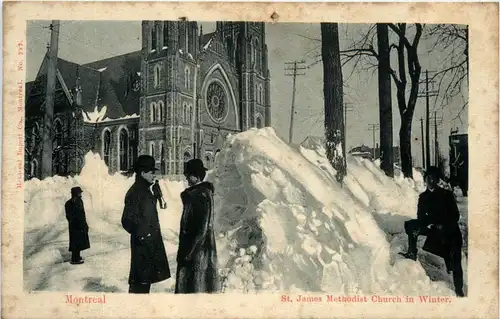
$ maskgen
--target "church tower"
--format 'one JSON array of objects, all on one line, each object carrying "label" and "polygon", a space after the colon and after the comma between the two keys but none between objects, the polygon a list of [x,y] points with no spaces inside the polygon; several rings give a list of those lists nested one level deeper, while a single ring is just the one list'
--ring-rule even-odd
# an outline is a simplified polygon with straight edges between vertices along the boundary
[{"label": "church tower", "polygon": [[267,45],[265,42],[265,24],[261,22],[217,22],[217,30],[222,36],[224,44],[228,51],[230,61],[234,64],[239,73],[240,105],[240,125],[242,132],[252,127],[259,127],[270,126],[271,121],[270,102],[270,74],[268,66],[267,53]]},{"label": "church tower", "polygon": [[198,27],[196,22],[178,21],[142,21],[142,28],[141,96],[140,101],[139,146],[138,154],[151,154],[155,159],[163,174],[181,174],[183,170],[183,162],[193,157],[193,152],[191,144],[191,124],[194,101],[193,80],[193,71],[196,66],[195,59],[199,51]]}]

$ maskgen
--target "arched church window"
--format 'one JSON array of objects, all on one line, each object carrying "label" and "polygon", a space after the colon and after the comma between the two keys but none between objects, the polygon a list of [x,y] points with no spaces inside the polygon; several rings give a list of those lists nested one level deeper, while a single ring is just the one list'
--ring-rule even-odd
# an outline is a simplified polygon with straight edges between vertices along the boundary
[{"label": "arched church window", "polygon": [[39,137],[39,128],[38,123],[34,123],[34,125],[32,129],[31,142],[31,147],[33,150],[36,146],[38,137]]},{"label": "arched church window", "polygon": [[160,86],[160,65],[156,65],[154,68],[154,87],[156,88]]},{"label": "arched church window", "polygon": [[63,133],[62,124],[59,118],[54,121],[54,137],[55,143],[54,148],[56,148],[63,145]]},{"label": "arched church window", "polygon": [[165,153],[164,144],[162,141],[160,148],[160,160],[161,166],[160,164],[161,174],[164,175],[166,174],[166,170]]},{"label": "arched church window", "polygon": [[184,124],[186,124],[188,120],[188,109],[187,109],[188,107],[186,102],[184,102],[182,107],[183,109],[183,117],[182,119]]},{"label": "arched church window", "polygon": [[184,85],[186,89],[190,90],[190,70],[187,66],[184,71],[185,81]]},{"label": "arched church window", "polygon": [[150,154],[154,159],[155,157],[155,147],[154,142],[151,142],[150,145]]},{"label": "arched church window", "polygon": [[186,150],[183,155],[184,166],[184,170],[185,170],[187,162],[191,159],[191,155],[189,151],[187,150]]},{"label": "arched church window", "polygon": [[102,143],[103,141],[103,157],[106,165],[109,166],[110,153],[111,149],[110,147],[111,143],[111,133],[109,129],[105,129],[104,131],[103,138]]},{"label": "arched church window", "polygon": [[157,109],[157,104],[154,102],[153,101],[150,105],[151,119],[151,123],[155,123],[157,120],[157,114],[158,116]]},{"label": "arched church window", "polygon": [[118,168],[122,171],[127,171],[129,162],[128,160],[129,144],[129,139],[127,130],[123,127],[120,131],[119,136],[119,148],[120,168]]},{"label": "arched church window", "polygon": [[261,103],[262,104],[264,105],[266,103],[265,99],[265,95],[264,90],[262,86],[260,86]]},{"label": "arched church window", "polygon": [[208,87],[206,95],[206,100],[208,111],[212,118],[216,121],[222,121],[226,117],[228,110],[227,101],[227,97],[224,89],[220,83],[216,82],[212,82]]},{"label": "arched church window", "polygon": [[253,49],[253,61],[256,65],[257,68],[260,68],[260,49],[259,42],[256,38],[254,41]]},{"label": "arched church window", "polygon": [[157,48],[157,26],[154,22],[151,31],[151,50],[156,50]]},{"label": "arched church window", "polygon": [[164,118],[164,105],[163,101],[159,101],[158,104],[157,108],[158,114],[158,120],[159,122],[163,122]]},{"label": "arched church window", "polygon": [[168,22],[165,22],[163,28],[163,47],[167,47],[168,45],[169,35]]},{"label": "arched church window", "polygon": [[259,114],[257,114],[256,119],[256,127],[260,129],[261,128],[263,128],[263,120],[261,115]]},{"label": "arched church window", "polygon": [[189,104],[188,107],[188,123],[192,123],[193,119],[193,108],[192,104]]}]

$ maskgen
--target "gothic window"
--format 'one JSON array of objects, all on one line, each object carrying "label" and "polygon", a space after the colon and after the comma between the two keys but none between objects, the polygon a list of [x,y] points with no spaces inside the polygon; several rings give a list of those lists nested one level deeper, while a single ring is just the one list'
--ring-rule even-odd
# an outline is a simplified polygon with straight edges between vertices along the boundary
[{"label": "gothic window", "polygon": [[193,119],[193,108],[192,104],[189,104],[188,109],[188,123],[192,123]]},{"label": "gothic window", "polygon": [[263,128],[263,123],[262,116],[259,114],[257,114],[256,119],[256,127],[260,129],[261,128]]},{"label": "gothic window", "polygon": [[150,154],[154,159],[155,157],[155,147],[154,142],[151,142],[150,145]]},{"label": "gothic window", "polygon": [[54,121],[54,134],[55,139],[54,148],[55,148],[59,147],[63,145],[63,133],[62,124],[59,118]]},{"label": "gothic window", "polygon": [[131,132],[129,136],[128,159],[128,167],[129,169],[133,167],[134,163],[134,148],[135,142],[136,141],[132,142],[133,138],[133,134]]},{"label": "gothic window", "polygon": [[127,130],[123,127],[120,131],[119,136],[119,153],[120,163],[119,168],[122,172],[128,170],[128,166],[129,162],[128,160],[129,144],[129,139]]},{"label": "gothic window", "polygon": [[260,96],[261,101],[261,105],[262,103],[264,106],[265,102],[265,96],[264,91],[262,86],[260,86],[260,92],[261,98]]},{"label": "gothic window", "polygon": [[164,105],[163,101],[159,101],[158,104],[157,108],[158,114],[158,121],[163,122],[164,120]]},{"label": "gothic window", "polygon": [[104,132],[103,141],[103,157],[106,165],[109,166],[110,153],[111,149],[110,147],[111,143],[111,134],[109,130],[107,128]]},{"label": "gothic window", "polygon": [[186,103],[184,101],[183,106],[183,122],[184,124],[188,123],[188,107]]},{"label": "gothic window", "polygon": [[253,59],[252,59],[255,64],[257,68],[260,68],[260,57],[259,53],[260,49],[259,42],[257,39],[255,39],[253,45]]},{"label": "gothic window", "polygon": [[184,170],[185,170],[186,165],[189,160],[191,159],[191,155],[189,151],[187,150],[186,150],[183,155],[184,165]]},{"label": "gothic window", "polygon": [[151,32],[151,50],[156,50],[157,48],[157,27],[155,23],[154,22]]},{"label": "gothic window", "polygon": [[229,57],[229,61],[230,63],[234,63],[234,54],[233,50],[234,50],[233,44],[233,40],[231,36],[228,36],[227,39],[227,53]]},{"label": "gothic window", "polygon": [[160,66],[158,63],[154,68],[154,87],[156,88],[160,86]]},{"label": "gothic window", "polygon": [[165,154],[164,145],[165,144],[161,143],[160,154],[161,168],[160,166],[161,172],[161,174],[164,175],[166,174],[165,156]]},{"label": "gothic window", "polygon": [[154,102],[153,101],[150,105],[151,115],[151,123],[155,123],[157,120],[157,114],[158,116],[157,109],[157,104]]},{"label": "gothic window", "polygon": [[224,89],[218,82],[212,82],[208,87],[206,95],[206,100],[208,111],[212,118],[216,121],[222,121],[228,113],[227,98]]},{"label": "gothic window", "polygon": [[185,80],[184,84],[185,88],[189,90],[190,88],[190,70],[187,66],[184,71],[184,77],[185,75],[184,82]]},{"label": "gothic window", "polygon": [[168,46],[169,35],[168,28],[168,22],[166,22],[164,23],[163,34],[163,46],[164,48]]},{"label": "gothic window", "polygon": [[34,123],[34,125],[32,129],[31,142],[31,146],[33,150],[35,148],[37,143],[37,139],[39,138],[39,127],[37,123]]}]

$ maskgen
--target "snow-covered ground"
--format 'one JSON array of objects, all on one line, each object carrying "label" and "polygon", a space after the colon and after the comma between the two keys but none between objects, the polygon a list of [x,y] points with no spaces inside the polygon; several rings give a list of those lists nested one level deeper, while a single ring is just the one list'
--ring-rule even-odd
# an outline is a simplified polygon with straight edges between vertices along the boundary
[{"label": "snow-covered ground", "polygon": [[[220,271],[224,279],[224,292],[289,291],[325,291],[349,294],[436,295],[454,295],[451,276],[445,273],[443,260],[420,250],[418,262],[402,259],[397,252],[405,250],[407,242],[403,227],[404,221],[415,217],[418,193],[424,189],[422,176],[415,170],[414,180],[404,179],[399,171],[394,179],[387,178],[375,163],[355,157],[348,158],[348,173],[342,186],[335,181],[335,172],[327,162],[323,145],[312,142],[294,149],[279,139],[271,128],[255,129],[229,137],[223,150],[218,154],[215,167],[207,177],[216,187],[216,228]],[[34,180],[25,183],[25,233],[24,268],[25,290],[126,292],[130,258],[129,237],[120,224],[124,196],[134,179],[117,175],[109,176],[103,162],[95,155],[87,154],[82,174],[74,178],[53,178],[42,181]],[[82,253],[86,263],[74,266],[69,264],[67,224],[64,213],[64,202],[69,198],[70,188],[77,185],[82,186],[92,248]],[[168,204],[167,210],[158,210],[172,275],[175,274],[179,224],[181,211],[180,192],[186,187],[186,183],[162,180],[160,184]],[[152,286],[152,292],[173,291],[175,277]],[[463,215],[461,223],[465,236],[467,224],[467,199],[459,196],[459,205]],[[466,280],[467,261],[463,259]]]}]

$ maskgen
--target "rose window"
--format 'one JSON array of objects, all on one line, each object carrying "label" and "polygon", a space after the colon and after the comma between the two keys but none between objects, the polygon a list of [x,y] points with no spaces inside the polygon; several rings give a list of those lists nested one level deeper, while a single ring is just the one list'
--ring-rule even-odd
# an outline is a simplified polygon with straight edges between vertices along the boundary
[{"label": "rose window", "polygon": [[227,99],[223,88],[218,82],[212,82],[208,87],[206,95],[207,106],[210,114],[215,120],[220,121],[224,119],[227,113],[228,108],[227,107]]}]

